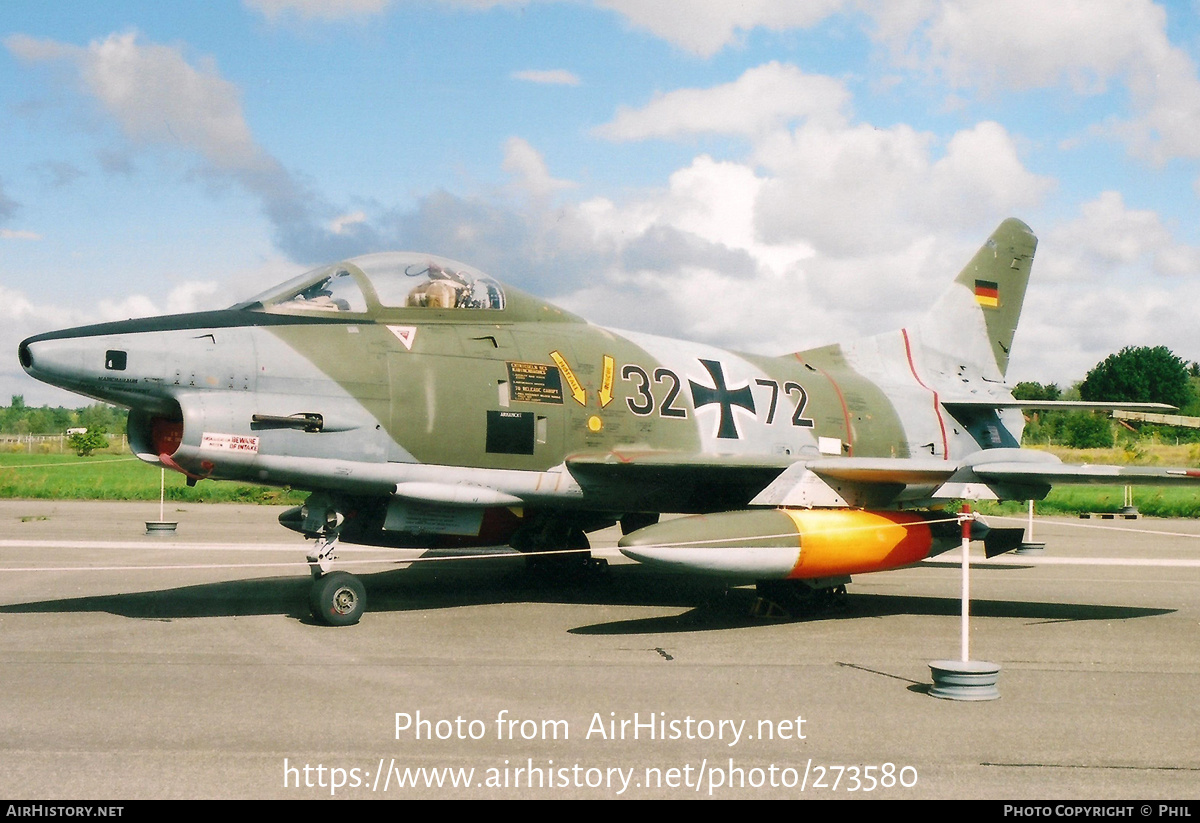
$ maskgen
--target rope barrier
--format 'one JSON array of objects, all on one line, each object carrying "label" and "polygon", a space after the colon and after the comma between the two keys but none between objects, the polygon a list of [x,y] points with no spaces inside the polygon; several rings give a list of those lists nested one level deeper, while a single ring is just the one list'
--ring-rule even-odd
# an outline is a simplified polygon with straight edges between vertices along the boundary
[{"label": "rope barrier", "polygon": [[[0,572],[78,571],[123,571],[282,568],[312,565],[306,561],[292,561],[280,563],[140,565],[108,566],[0,567]],[[394,559],[338,560],[336,566],[378,564],[409,564],[413,563],[506,558],[523,558],[588,553],[590,549],[572,549],[529,552],[501,551],[478,554],[456,554],[447,556]],[[117,549],[151,549],[176,550],[200,547],[205,544],[172,545],[166,546],[117,543],[104,548]],[[731,542],[735,539],[717,539],[666,544],[649,544],[638,548],[678,548],[722,542]],[[958,522],[958,516],[933,520],[923,520],[911,523],[895,523],[883,524],[903,527]],[[771,535],[761,535],[737,539],[745,540],[790,539],[798,537],[796,532]],[[337,550],[354,551],[428,551],[425,549],[391,549],[376,547],[354,547],[346,549]],[[0,549],[34,545],[31,541],[0,540]],[[835,529],[821,529],[825,533],[869,530],[882,527],[876,525]],[[245,549],[215,547],[204,550],[258,550],[281,551],[282,547],[249,547]],[[38,541],[38,545],[64,547],[60,541]],[[86,548],[83,544],[65,548]]]},{"label": "rope barrier", "polygon": [[[215,564],[125,565],[121,566],[55,566],[33,567],[0,567],[0,572],[69,572],[92,571],[221,570],[265,568],[278,568],[309,567],[313,565],[307,561],[290,561],[275,563]],[[430,557],[353,560],[337,560],[336,567],[374,564],[406,564],[460,560],[472,560],[505,558],[509,559],[542,556],[586,553],[588,549],[530,552],[501,551],[479,554]]]},{"label": "rope barrier", "polygon": [[[713,538],[704,540],[682,541],[660,544],[639,544],[636,548],[642,549],[657,548],[677,548],[696,547],[718,543],[723,544],[751,541],[779,539],[794,540],[803,535],[799,532],[792,531],[786,533],[732,537]],[[815,534],[830,534],[860,531],[871,531],[892,526],[905,528],[944,523],[959,523],[959,516],[927,520],[920,520],[909,523],[897,523],[891,522],[850,527],[840,527],[813,529],[808,533]],[[777,548],[775,547],[745,547],[749,548]],[[859,511],[846,509],[846,511]]]},{"label": "rope barrier", "polygon": [[57,468],[77,468],[86,467],[90,468],[95,466],[123,462],[130,462],[139,461],[138,457],[130,457],[126,458],[116,458],[97,460],[86,463],[71,463],[67,462],[59,463],[33,464],[11,466],[0,464],[0,471],[11,469],[27,469],[32,468],[36,469]]},{"label": "rope barrier", "polygon": [[[0,567],[0,572],[153,571],[160,570],[224,570],[310,567],[309,561],[289,561],[275,563],[191,564],[95,566],[64,566]],[[454,554],[442,556],[406,558],[377,558],[357,560],[339,559],[336,565],[340,567],[379,564],[391,565],[470,560],[507,559],[585,553],[588,549],[572,549],[534,552],[500,551],[471,554]],[[115,543],[102,548],[168,550],[193,549],[225,551],[243,550],[292,551],[291,547],[269,546],[233,547],[207,544],[165,545]],[[793,539],[800,536],[795,532],[767,535],[758,535],[739,538],[721,538],[665,544],[647,544],[637,548],[681,548],[746,540]],[[1157,530],[1065,522],[1056,519],[1053,524],[1072,528],[1095,529],[1160,536],[1200,539],[1200,535]],[[960,522],[956,515],[932,520],[921,520],[914,522],[821,529],[826,533],[872,530],[890,525],[903,527]],[[36,541],[0,540],[0,548],[10,548],[46,545],[61,548],[86,548],[85,544],[64,544],[60,541]],[[356,547],[338,548],[350,552],[373,551],[429,551],[425,549],[395,549],[380,547]],[[999,515],[989,515],[987,520],[1025,523],[1028,519]],[[1064,559],[1060,562],[1097,562],[1082,558]],[[1046,518],[1037,518],[1041,522],[1048,522]],[[1192,565],[1182,561],[1176,565]],[[1028,562],[1030,558],[1022,558],[1022,562]],[[296,546],[297,551],[306,547]]]},{"label": "rope barrier", "polygon": [[[1192,539],[1200,539],[1200,534],[1192,534],[1155,530],[1070,522],[1058,521],[1051,521],[1044,517],[1035,518],[1035,522],[1047,523],[1052,522],[1056,525],[1071,528],[1119,531],[1125,533],[1135,533],[1151,535],[1187,538]],[[994,520],[1027,523],[1028,519],[1024,517],[1015,517],[999,515],[988,515],[987,520]]]}]

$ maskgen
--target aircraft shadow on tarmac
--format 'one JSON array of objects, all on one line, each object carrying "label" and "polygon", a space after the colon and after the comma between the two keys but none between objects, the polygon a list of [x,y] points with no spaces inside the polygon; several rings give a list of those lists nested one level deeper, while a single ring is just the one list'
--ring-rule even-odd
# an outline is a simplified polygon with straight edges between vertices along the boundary
[{"label": "aircraft shadow on tarmac", "polygon": [[[849,592],[833,608],[784,620],[752,617],[751,610],[757,598],[752,586],[732,587],[724,580],[662,572],[638,566],[614,566],[604,575],[575,579],[527,571],[519,559],[481,564],[470,561],[451,561],[360,575],[367,594],[368,615],[510,603],[576,604],[684,608],[681,614],[619,620],[573,628],[570,633],[593,635],[628,635],[721,630],[771,624],[898,615],[956,616],[961,608],[958,598]],[[0,605],[0,614],[105,612],[135,619],[170,619],[278,614],[316,625],[307,608],[310,580],[306,577],[275,577],[202,584],[144,592],[89,596]],[[1005,601],[973,599],[971,612],[977,616],[1049,621],[1119,620],[1172,613],[1172,609],[1052,602]]]}]

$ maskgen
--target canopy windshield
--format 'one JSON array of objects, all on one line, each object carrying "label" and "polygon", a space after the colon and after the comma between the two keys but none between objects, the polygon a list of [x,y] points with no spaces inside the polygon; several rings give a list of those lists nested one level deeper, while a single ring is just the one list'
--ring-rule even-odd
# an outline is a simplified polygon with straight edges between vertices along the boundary
[{"label": "canopy windshield", "polygon": [[265,310],[275,312],[366,312],[369,306],[363,292],[372,293],[383,308],[414,308],[499,310],[506,306],[505,292],[499,283],[476,269],[448,259],[422,254],[399,252],[390,252],[362,256],[308,272],[254,298],[245,305],[260,305]]},{"label": "canopy windshield", "polygon": [[242,305],[274,312],[349,312],[366,313],[367,306],[363,293],[350,267],[343,263],[324,267],[305,273],[253,298]]},{"label": "canopy windshield", "polygon": [[505,293],[499,283],[485,274],[473,268],[449,259],[412,253],[381,253],[354,258],[352,262],[366,275],[381,305],[394,308],[409,307],[452,309],[503,309],[505,305]]}]

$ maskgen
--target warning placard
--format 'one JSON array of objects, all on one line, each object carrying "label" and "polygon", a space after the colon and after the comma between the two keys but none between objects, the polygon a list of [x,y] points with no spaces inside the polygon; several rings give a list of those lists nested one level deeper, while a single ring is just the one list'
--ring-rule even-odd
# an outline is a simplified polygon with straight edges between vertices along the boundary
[{"label": "warning placard", "polygon": [[521,362],[507,362],[510,385],[510,397],[512,401],[523,402],[563,404],[562,382],[558,368],[548,364]]},{"label": "warning placard", "polygon": [[208,449],[232,452],[238,452],[254,454],[258,452],[259,438],[255,436],[203,432],[200,445],[200,449]]}]

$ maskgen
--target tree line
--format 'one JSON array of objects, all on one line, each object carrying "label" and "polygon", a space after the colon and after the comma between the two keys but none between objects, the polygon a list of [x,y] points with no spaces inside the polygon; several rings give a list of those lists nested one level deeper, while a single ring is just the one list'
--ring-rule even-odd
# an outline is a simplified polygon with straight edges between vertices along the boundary
[{"label": "tree line", "polygon": [[11,435],[60,435],[73,428],[83,428],[113,432],[123,432],[126,426],[127,410],[101,403],[74,409],[44,405],[40,407],[27,406],[23,395],[13,395],[9,406],[0,408],[0,434]]},{"label": "tree line", "polygon": [[[1151,347],[1126,347],[1097,364],[1081,382],[1065,391],[1053,383],[1020,382],[1013,389],[1014,398],[1026,400],[1078,400],[1104,402],[1146,402],[1163,403],[1176,407],[1180,416],[1200,417],[1200,362],[1187,363],[1164,346]],[[1115,444],[1114,424],[1106,414],[1083,411],[1039,411],[1028,413],[1023,440],[1026,444],[1051,443],[1077,448],[1108,448]],[[1129,440],[1153,437],[1181,442],[1200,442],[1200,429],[1145,423],[1122,424]]]}]

